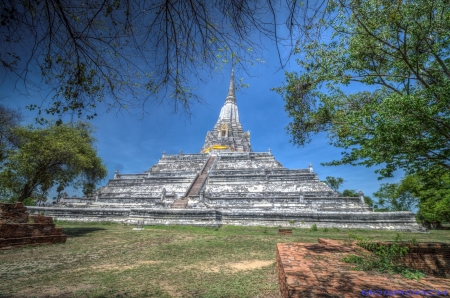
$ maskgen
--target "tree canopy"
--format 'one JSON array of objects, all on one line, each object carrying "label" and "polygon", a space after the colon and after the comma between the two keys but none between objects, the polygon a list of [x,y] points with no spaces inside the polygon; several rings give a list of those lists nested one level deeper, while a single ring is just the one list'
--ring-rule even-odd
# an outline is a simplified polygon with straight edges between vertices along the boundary
[{"label": "tree canopy", "polygon": [[16,147],[9,150],[8,158],[3,161],[0,173],[0,183],[3,189],[15,195],[20,203],[29,197],[38,198],[45,197],[52,187],[57,186],[59,191],[68,186],[82,187],[84,193],[89,194],[94,191],[97,182],[106,177],[107,171],[101,160],[97,155],[94,145],[94,140],[90,126],[82,122],[75,125],[53,125],[45,128],[23,127],[14,127],[13,132],[18,141]]},{"label": "tree canopy", "polygon": [[418,180],[421,182],[417,187],[415,194],[419,200],[418,219],[423,221],[427,225],[429,224],[437,226],[445,222],[450,222],[450,175],[447,173],[443,173],[433,173],[428,177]]},{"label": "tree canopy", "polygon": [[327,176],[325,181],[322,181],[325,183],[332,189],[337,192],[342,184],[344,183],[344,179],[340,177],[337,177]]},{"label": "tree canopy", "polygon": [[[346,189],[342,192],[342,196],[345,197],[359,197],[359,192],[355,190],[350,189]],[[366,195],[364,195],[364,200],[366,204],[370,207],[374,207],[374,203],[371,197]]]},{"label": "tree canopy", "polygon": [[407,176],[397,183],[385,183],[381,184],[379,190],[374,193],[374,197],[378,198],[378,208],[393,211],[414,211],[418,206],[418,200],[417,196],[418,194],[419,182],[417,177],[413,176]]},{"label": "tree canopy", "polygon": [[[450,42],[448,35],[450,28],[450,6],[446,0],[413,0],[401,1],[379,0],[340,0],[328,2],[323,16],[307,28],[305,38],[298,42],[297,50],[299,71],[286,73],[286,84],[276,89],[283,96],[286,103],[285,108],[292,121],[287,128],[292,137],[292,142],[298,145],[306,145],[314,134],[326,132],[332,145],[343,149],[341,160],[328,161],[328,165],[348,164],[380,167],[377,171],[381,177],[391,177],[396,169],[403,169],[409,174],[439,169],[444,172],[450,169]],[[347,87],[351,82],[353,87],[361,87],[367,91],[353,92]],[[321,39],[314,34],[319,27],[326,28]]]},{"label": "tree canopy", "polygon": [[7,154],[9,150],[17,141],[14,134],[12,132],[13,128],[18,127],[22,118],[20,111],[12,109],[0,104],[0,171],[1,169],[1,162],[7,158]]},{"label": "tree canopy", "polygon": [[450,174],[439,171],[430,171],[432,172],[413,175],[409,175],[405,177],[398,183],[388,183],[382,184],[380,188],[374,195],[379,200],[376,203],[378,208],[388,211],[404,211],[402,210],[415,211],[418,207],[417,217],[427,226],[433,225],[438,226],[442,223],[450,221]]},{"label": "tree canopy", "polygon": [[93,117],[101,106],[107,109],[134,107],[144,108],[149,98],[173,104],[174,108],[182,107],[188,109],[191,102],[200,99],[194,91],[195,85],[203,79],[198,75],[201,70],[213,71],[228,62],[244,66],[248,63],[257,63],[263,50],[259,38],[261,34],[275,41],[278,47],[283,46],[279,25],[288,26],[288,38],[297,24],[297,13],[306,9],[295,0],[221,1],[198,0],[190,1],[149,0],[97,0],[83,1],[61,0],[31,1],[0,1],[0,38],[2,45],[0,52],[1,71],[5,74],[14,74],[29,86],[37,87],[44,83],[52,88],[54,95],[47,105],[33,104],[29,107],[55,115],[71,113]]}]

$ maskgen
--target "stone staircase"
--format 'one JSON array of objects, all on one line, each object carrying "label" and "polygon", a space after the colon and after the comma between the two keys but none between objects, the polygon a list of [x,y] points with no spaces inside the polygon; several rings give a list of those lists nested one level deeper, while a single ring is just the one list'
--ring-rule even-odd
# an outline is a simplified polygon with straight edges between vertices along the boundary
[{"label": "stone staircase", "polygon": [[188,203],[188,197],[183,197],[183,198],[175,200],[171,207],[171,208],[175,208],[182,209],[186,208],[186,207]]},{"label": "stone staircase", "polygon": [[199,195],[201,188],[208,175],[208,172],[212,166],[216,157],[214,156],[210,156],[205,167],[204,168],[202,172],[197,178],[194,182],[188,194],[188,197],[192,195]]},{"label": "stone staircase", "polygon": [[210,156],[203,170],[193,183],[187,196],[180,199],[175,200],[173,204],[172,203],[172,208],[186,208],[188,201],[189,196],[195,196],[199,195],[201,189],[208,175],[208,172],[212,166],[214,162],[216,157],[214,156]]}]

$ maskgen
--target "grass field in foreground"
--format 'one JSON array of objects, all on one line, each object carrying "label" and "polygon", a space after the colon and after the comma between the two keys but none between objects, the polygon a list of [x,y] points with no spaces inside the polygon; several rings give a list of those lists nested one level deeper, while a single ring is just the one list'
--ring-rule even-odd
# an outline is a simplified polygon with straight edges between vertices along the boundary
[{"label": "grass field in foreground", "polygon": [[[65,244],[48,245],[0,251],[0,297],[215,297],[280,297],[275,266],[276,242],[316,242],[318,238],[348,239],[349,232],[379,240],[393,240],[397,232],[357,230],[331,230],[326,232],[321,229],[315,232],[305,229],[293,229],[293,236],[277,236],[277,228],[224,226],[219,229],[176,226],[147,226],[141,231],[132,231],[133,227],[107,223],[74,223],[58,222],[57,226],[63,228],[68,238]],[[401,233],[403,241],[414,238],[419,242],[450,242],[450,231],[432,231],[428,234],[420,233]]]}]

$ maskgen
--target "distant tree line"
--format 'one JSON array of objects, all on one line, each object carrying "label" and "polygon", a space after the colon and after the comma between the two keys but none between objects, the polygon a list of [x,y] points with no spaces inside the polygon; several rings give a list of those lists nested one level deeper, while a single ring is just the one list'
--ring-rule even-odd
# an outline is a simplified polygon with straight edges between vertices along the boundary
[{"label": "distant tree line", "polygon": [[[375,201],[369,196],[364,195],[364,200],[367,205],[371,207],[377,212],[400,211],[409,211],[416,212],[417,219],[425,226],[429,228],[440,228],[442,223],[450,222],[450,176],[447,174],[443,176],[436,176],[420,177],[416,175],[408,175],[396,183],[383,183],[377,191],[373,195],[377,200]],[[345,182],[343,178],[337,177],[327,176],[325,181],[321,181],[338,193],[341,185]],[[341,194],[344,197],[359,197],[358,190],[344,189]]]}]

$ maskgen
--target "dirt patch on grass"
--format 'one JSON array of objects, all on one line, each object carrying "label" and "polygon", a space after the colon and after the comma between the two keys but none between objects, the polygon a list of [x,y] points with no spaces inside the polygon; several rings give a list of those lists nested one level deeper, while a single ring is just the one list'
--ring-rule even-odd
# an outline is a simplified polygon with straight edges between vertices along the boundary
[{"label": "dirt patch on grass", "polygon": [[212,272],[229,271],[233,272],[246,271],[258,269],[274,264],[273,260],[268,261],[266,260],[250,260],[248,261],[237,262],[229,263],[225,263],[219,266],[211,264],[205,263],[205,264],[182,267],[185,269],[195,269],[207,272]]},{"label": "dirt patch on grass", "polygon": [[76,291],[85,290],[89,289],[94,287],[94,285],[89,285],[79,284],[75,286],[69,286],[59,287],[55,286],[35,287],[30,287],[19,291],[13,296],[16,297],[64,297],[72,297]]},{"label": "dirt patch on grass", "polygon": [[159,283],[160,288],[164,290],[166,292],[172,297],[183,297],[182,293],[172,284],[171,285],[170,281],[163,281]]},{"label": "dirt patch on grass", "polygon": [[263,267],[269,266],[275,263],[274,262],[273,260],[268,261],[266,260],[252,260],[250,261],[245,261],[234,263],[230,263],[226,264],[226,266],[231,267],[233,271],[237,272],[239,271],[243,271],[259,269]]},{"label": "dirt patch on grass", "polygon": [[71,270],[74,271],[84,271],[88,270],[101,271],[123,271],[136,268],[142,265],[159,263],[158,261],[154,261],[148,260],[146,261],[139,261],[135,263],[131,264],[116,264],[118,263],[103,264],[87,267],[79,268],[75,270]]},{"label": "dirt patch on grass", "polygon": [[89,269],[92,269],[98,271],[107,271],[111,270],[118,271],[124,271],[130,269],[136,268],[142,265],[158,263],[157,261],[139,261],[139,262],[132,264],[128,265],[114,264],[106,264],[95,266],[90,267]]}]

